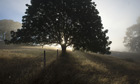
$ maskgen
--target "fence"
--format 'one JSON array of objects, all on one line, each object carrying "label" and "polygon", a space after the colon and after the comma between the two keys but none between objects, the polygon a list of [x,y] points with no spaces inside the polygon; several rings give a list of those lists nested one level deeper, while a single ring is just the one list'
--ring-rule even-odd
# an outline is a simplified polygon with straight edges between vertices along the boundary
[{"label": "fence", "polygon": [[[46,51],[44,49],[44,69],[46,65]],[[57,51],[57,55],[56,60],[58,60],[58,48]]]}]

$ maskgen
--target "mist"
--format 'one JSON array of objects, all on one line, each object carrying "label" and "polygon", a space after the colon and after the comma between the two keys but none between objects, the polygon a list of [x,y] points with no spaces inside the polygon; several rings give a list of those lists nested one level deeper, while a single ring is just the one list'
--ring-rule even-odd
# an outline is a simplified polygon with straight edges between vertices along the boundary
[{"label": "mist", "polygon": [[[136,1],[129,0],[125,1],[121,0],[113,1],[115,0],[107,0],[103,1],[99,0],[92,0],[97,4],[96,8],[97,8],[101,17],[104,29],[108,29],[109,31],[107,35],[109,36],[109,38],[112,42],[111,46],[111,50],[116,51],[128,51],[128,50],[124,45],[123,43],[126,31],[128,27],[132,26],[132,25],[137,23],[137,19],[140,15],[140,10],[139,12],[140,7],[139,5],[140,1],[138,0],[134,0]],[[25,4],[30,4],[30,0],[13,0],[15,1],[7,0],[1,0],[0,7],[0,13],[1,11],[0,17],[1,15],[0,19],[11,19],[15,21],[21,22],[22,18],[27,7],[26,8]]]},{"label": "mist", "polygon": [[102,21],[104,28],[109,30],[108,34],[107,34],[112,42],[111,46],[110,46],[112,51],[126,51],[130,50],[126,47],[125,47],[123,42],[124,40],[125,34],[127,30],[128,27],[132,26],[132,25],[137,23],[137,19],[140,15],[140,10],[139,12],[140,7],[139,5],[140,1],[138,0],[133,1],[131,0],[123,1],[125,0],[116,0],[118,1],[110,0],[92,0],[96,2],[98,11],[99,11],[99,15],[101,16],[102,20]]},{"label": "mist", "polygon": [[[90,1],[92,0],[1,0],[0,5],[0,70],[0,84],[140,84],[140,53],[138,53],[140,50],[140,13],[139,8],[140,0],[93,0],[95,4]],[[26,6],[25,4],[31,4]],[[32,3],[29,2],[32,1]]]}]

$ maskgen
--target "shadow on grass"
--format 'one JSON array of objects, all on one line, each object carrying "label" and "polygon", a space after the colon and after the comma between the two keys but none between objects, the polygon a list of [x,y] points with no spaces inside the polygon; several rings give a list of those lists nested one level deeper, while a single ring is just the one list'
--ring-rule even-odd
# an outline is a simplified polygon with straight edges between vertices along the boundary
[{"label": "shadow on grass", "polygon": [[0,84],[27,84],[28,80],[31,80],[35,74],[31,71],[34,71],[36,72],[39,71],[40,68],[37,68],[41,65],[39,65],[40,61],[40,59],[32,58],[21,58],[23,59],[19,58],[14,58],[10,59],[2,58],[4,59],[0,59],[0,69],[1,67],[0,72]]},{"label": "shadow on grass", "polygon": [[[133,69],[128,67],[131,67],[129,66],[135,67],[131,65],[133,63],[128,63],[123,60],[122,61],[118,59],[112,58],[105,56],[105,57],[101,55],[85,53],[81,52],[69,52],[64,56],[59,56],[58,60],[56,60],[56,54],[53,54],[56,52],[51,52],[53,51],[49,52],[48,51],[48,55],[46,59],[47,65],[43,70],[42,67],[43,63],[42,61],[42,57],[37,57],[39,56],[33,57],[27,57],[23,58],[19,57],[15,58],[6,58],[0,59],[0,68],[1,66],[0,73],[0,84],[139,84],[140,82],[140,76],[139,69],[135,69],[136,67]],[[39,55],[42,56],[42,55],[43,54]]]},{"label": "shadow on grass", "polygon": [[125,81],[129,82],[126,84],[139,84],[140,80],[139,82],[140,77],[140,73],[139,73],[140,71],[139,66],[135,66],[134,64],[134,67],[132,62],[126,62],[128,61],[112,58],[110,56],[110,59],[108,59],[109,57],[94,56],[91,54],[85,53],[83,54],[87,54],[89,55],[85,55],[87,59],[88,60],[96,62],[98,64],[104,64],[108,70],[109,73],[106,73],[106,77],[107,76],[113,79],[118,77],[118,78],[123,76],[127,76],[127,80]]},{"label": "shadow on grass", "polygon": [[[77,58],[76,60],[73,56],[72,57],[70,53],[68,53],[64,56],[60,56],[58,60],[55,61],[48,66],[43,70],[42,71],[34,80],[31,84],[91,84],[95,83],[96,84],[100,84],[98,80],[96,79],[98,78],[93,75],[96,74],[105,74],[102,72],[100,72],[95,69],[90,67],[91,66],[87,66],[90,68],[88,70],[84,70],[82,69],[87,67],[86,66],[82,66],[78,63]],[[92,77],[94,77],[94,80],[91,80]]]}]

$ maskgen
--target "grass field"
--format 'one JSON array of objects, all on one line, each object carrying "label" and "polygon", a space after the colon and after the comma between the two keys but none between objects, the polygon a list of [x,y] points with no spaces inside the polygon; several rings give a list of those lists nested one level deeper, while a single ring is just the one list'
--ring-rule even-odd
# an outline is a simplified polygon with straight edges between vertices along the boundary
[{"label": "grass field", "polygon": [[128,52],[120,52],[112,51],[111,57],[112,56],[114,56],[122,59],[128,61],[132,62],[136,62],[140,64],[140,53],[136,53]]},{"label": "grass field", "polygon": [[[140,65],[135,62],[124,60],[111,56],[101,55],[93,53],[86,53],[78,51],[73,51],[75,52],[68,51],[66,55],[67,56],[61,56],[61,55],[59,50],[59,57],[60,58],[56,59],[56,50],[47,49],[38,48],[40,47],[17,47],[13,48],[10,48],[0,49],[0,84],[140,84]],[[47,67],[43,68],[43,50],[45,49],[46,50],[46,66]]]}]

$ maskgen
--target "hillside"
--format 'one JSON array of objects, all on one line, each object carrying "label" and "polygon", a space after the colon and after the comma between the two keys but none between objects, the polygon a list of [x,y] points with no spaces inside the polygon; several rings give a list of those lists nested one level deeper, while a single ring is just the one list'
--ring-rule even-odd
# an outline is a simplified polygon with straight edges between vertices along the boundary
[{"label": "hillside", "polygon": [[128,52],[122,52],[112,51],[111,56],[117,57],[121,59],[126,60],[131,62],[135,62],[140,64],[140,53],[136,53]]},{"label": "hillside", "polygon": [[26,47],[21,47],[23,48],[11,49],[1,49],[0,52],[0,68],[1,66],[0,73],[0,84],[140,84],[140,65],[133,62],[126,61],[121,59],[110,56],[103,55],[91,53],[85,53],[78,51],[73,52],[69,51],[66,55],[67,56],[61,56],[60,51],[59,52],[59,57],[60,58],[56,59],[56,51],[54,50],[50,50],[46,49],[46,53],[47,57],[46,58],[46,62],[47,64],[45,68],[43,68],[43,50],[45,50],[40,48]]}]

